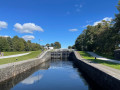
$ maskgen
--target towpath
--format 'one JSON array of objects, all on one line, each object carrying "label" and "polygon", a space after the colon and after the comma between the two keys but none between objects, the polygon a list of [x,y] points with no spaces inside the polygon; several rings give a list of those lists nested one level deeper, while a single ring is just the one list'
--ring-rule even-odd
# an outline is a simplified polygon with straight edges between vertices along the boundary
[{"label": "towpath", "polygon": [[25,55],[32,53],[30,52],[27,53],[19,54],[6,56],[1,56],[0,59],[8,58],[17,57]]},{"label": "towpath", "polygon": [[92,56],[98,58],[96,59],[107,61],[115,63],[119,63],[120,65],[120,61],[112,59],[110,59],[100,56],[93,52],[86,52]]}]

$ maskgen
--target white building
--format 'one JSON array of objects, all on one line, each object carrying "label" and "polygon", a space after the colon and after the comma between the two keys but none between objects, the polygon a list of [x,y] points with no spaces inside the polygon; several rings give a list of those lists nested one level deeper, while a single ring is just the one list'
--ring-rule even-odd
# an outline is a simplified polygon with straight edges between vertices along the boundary
[{"label": "white building", "polygon": [[52,47],[44,46],[44,49],[54,49],[54,47]]},{"label": "white building", "polygon": [[49,49],[54,49],[54,47],[49,47]]}]

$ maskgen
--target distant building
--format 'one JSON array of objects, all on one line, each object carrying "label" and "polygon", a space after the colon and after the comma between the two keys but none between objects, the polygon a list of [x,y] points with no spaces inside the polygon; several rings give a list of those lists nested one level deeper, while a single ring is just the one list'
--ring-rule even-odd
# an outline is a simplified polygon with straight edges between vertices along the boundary
[{"label": "distant building", "polygon": [[54,49],[54,47],[49,47],[49,49]]},{"label": "distant building", "polygon": [[43,46],[45,50],[46,49],[54,49],[54,47]]}]

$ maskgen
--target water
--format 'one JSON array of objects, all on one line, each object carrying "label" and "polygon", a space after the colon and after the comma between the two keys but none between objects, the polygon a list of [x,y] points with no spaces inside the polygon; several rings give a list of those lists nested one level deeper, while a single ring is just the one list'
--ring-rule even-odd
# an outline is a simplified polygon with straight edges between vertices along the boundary
[{"label": "water", "polygon": [[88,79],[86,82],[86,80],[83,76],[83,75],[73,63],[73,62],[66,60],[52,60],[44,63],[39,66],[24,73],[15,77],[10,80],[0,84],[0,90],[92,90],[96,87],[91,86],[88,82]]}]

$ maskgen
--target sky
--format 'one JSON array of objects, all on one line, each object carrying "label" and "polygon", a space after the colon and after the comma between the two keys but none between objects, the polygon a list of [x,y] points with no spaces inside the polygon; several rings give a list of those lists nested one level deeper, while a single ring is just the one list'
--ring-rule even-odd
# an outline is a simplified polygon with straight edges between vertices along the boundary
[{"label": "sky", "polygon": [[62,46],[62,48],[66,48],[70,45],[74,45],[75,41],[77,38],[82,32],[86,27],[88,25],[97,25],[101,20],[105,20],[110,21],[110,20],[115,18],[115,14],[119,13],[118,12],[116,8],[118,1],[119,0],[0,0],[0,36],[6,37],[9,36],[12,38],[16,35],[26,40],[30,40],[35,43],[39,43],[42,45],[44,45],[48,43],[53,43],[56,41],[60,42]]}]

